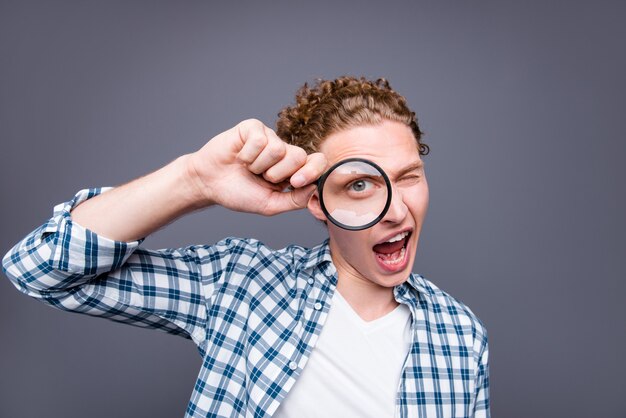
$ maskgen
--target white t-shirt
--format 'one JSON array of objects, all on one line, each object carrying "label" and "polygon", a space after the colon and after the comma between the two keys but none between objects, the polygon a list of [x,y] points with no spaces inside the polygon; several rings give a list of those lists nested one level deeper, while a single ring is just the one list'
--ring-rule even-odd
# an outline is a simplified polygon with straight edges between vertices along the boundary
[{"label": "white t-shirt", "polygon": [[410,348],[411,341],[410,310],[406,305],[400,305],[390,313],[373,321],[364,321],[341,295],[339,291],[335,291],[326,322],[322,330],[317,343],[301,375],[273,416],[278,418],[359,417],[381,418],[394,416],[396,395],[405,360]]}]

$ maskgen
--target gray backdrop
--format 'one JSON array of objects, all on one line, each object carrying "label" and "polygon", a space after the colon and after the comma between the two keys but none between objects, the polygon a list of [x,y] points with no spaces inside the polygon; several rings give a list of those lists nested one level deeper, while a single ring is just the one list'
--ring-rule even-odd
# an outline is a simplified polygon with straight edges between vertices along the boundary
[{"label": "gray backdrop", "polygon": [[[157,168],[245,118],[256,117],[273,126],[278,109],[291,102],[294,92],[303,81],[346,74],[387,77],[416,110],[433,152],[426,159],[432,202],[414,268],[470,306],[489,327],[493,413],[498,417],[626,417],[625,319],[626,223],[624,114],[626,109],[625,2],[462,1],[454,2],[415,1],[351,2],[134,1],[1,1],[0,6],[0,137],[2,141],[0,241],[1,254],[51,215],[52,206],[85,187],[118,184]],[[4,277],[0,282],[0,417],[182,417],[201,361],[192,342],[167,335],[57,311],[19,294]],[[213,209],[184,218],[148,239],[145,246],[164,247],[213,242],[227,235],[256,237],[276,247],[292,242],[312,246],[325,237],[325,231],[304,212],[265,218]]]}]

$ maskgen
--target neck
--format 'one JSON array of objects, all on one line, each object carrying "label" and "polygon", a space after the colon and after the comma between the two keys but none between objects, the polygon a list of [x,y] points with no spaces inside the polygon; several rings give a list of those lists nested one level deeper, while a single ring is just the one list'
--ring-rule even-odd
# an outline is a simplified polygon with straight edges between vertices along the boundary
[{"label": "neck", "polygon": [[337,290],[363,320],[370,321],[380,318],[393,310],[400,304],[394,299],[393,288],[382,287],[366,279],[352,277],[346,274],[338,274]]}]

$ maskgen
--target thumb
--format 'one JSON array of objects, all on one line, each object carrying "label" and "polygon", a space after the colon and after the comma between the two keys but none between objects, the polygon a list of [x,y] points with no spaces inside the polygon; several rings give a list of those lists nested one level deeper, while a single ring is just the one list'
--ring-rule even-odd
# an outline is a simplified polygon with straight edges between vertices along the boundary
[{"label": "thumb", "polygon": [[310,184],[308,186],[287,191],[278,191],[273,194],[271,199],[268,203],[268,211],[270,215],[276,214],[289,211],[301,209],[307,207],[310,198],[316,189],[316,185]]}]

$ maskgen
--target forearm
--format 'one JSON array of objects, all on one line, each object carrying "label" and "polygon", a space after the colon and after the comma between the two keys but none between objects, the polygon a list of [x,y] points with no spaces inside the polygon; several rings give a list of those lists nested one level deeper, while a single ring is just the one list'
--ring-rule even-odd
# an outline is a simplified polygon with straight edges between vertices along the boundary
[{"label": "forearm", "polygon": [[71,217],[74,222],[98,234],[116,241],[132,241],[145,237],[179,217],[209,204],[199,192],[189,172],[187,160],[190,156],[184,155],[166,166],[152,173],[106,192],[84,202],[72,210]]},{"label": "forearm", "polygon": [[203,259],[212,257],[211,246],[194,246],[177,249],[153,251],[139,248],[140,241],[122,242],[109,239],[84,228],[71,220],[70,211],[82,203],[110,190],[90,189],[79,191],[71,200],[55,206],[53,216],[44,224],[29,234],[12,248],[2,261],[5,274],[18,290],[58,309],[103,317],[130,324],[158,329],[175,334],[181,334],[199,341],[204,328],[205,311],[203,294],[211,291],[212,287],[200,279],[211,275],[202,271]]},{"label": "forearm", "polygon": [[3,258],[3,269],[9,279],[24,293],[37,298],[47,297],[52,292],[62,291],[86,284],[92,279],[121,267],[138,247],[140,241],[122,242],[114,241],[91,232],[72,222],[70,211],[81,203],[107,190],[104,189],[87,189],[79,191],[70,201],[55,205],[52,217],[16,244]]}]

